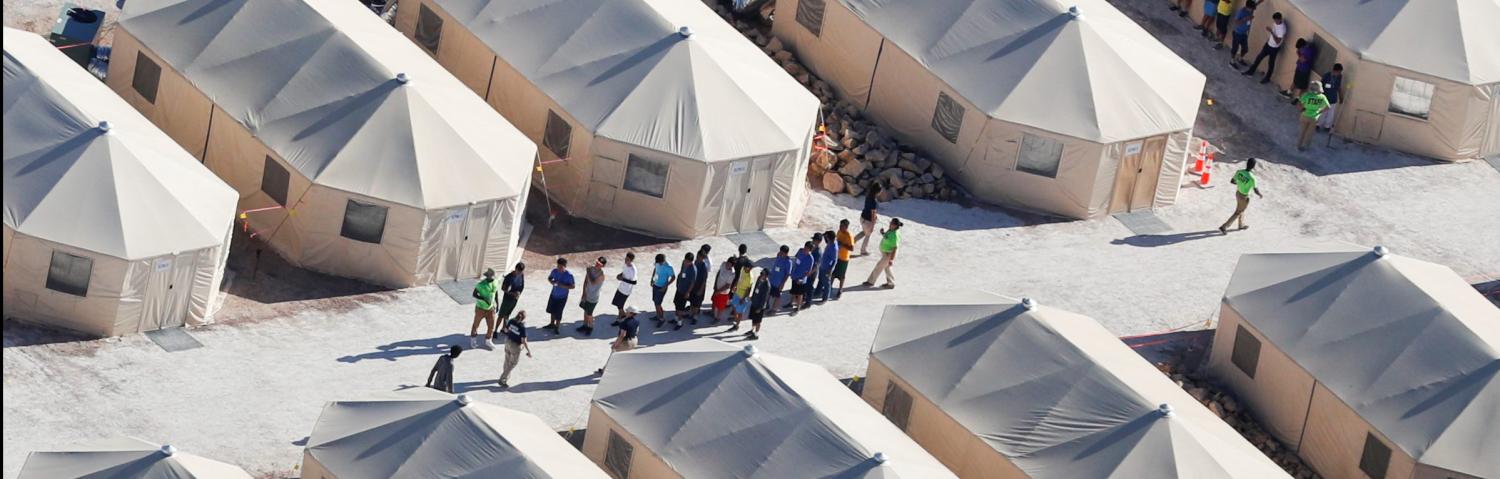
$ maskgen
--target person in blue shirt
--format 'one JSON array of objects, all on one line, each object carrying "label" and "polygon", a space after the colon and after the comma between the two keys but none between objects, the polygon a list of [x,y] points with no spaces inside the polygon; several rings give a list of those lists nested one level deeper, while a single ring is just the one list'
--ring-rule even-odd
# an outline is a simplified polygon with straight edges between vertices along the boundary
[{"label": "person in blue shirt", "polygon": [[651,280],[652,292],[652,299],[656,312],[655,319],[659,327],[664,320],[665,314],[662,304],[664,300],[669,285],[675,281],[675,273],[673,267],[668,263],[664,254],[656,254],[654,261],[654,267]]},{"label": "person in blue shirt", "polygon": [[556,267],[548,274],[548,281],[553,287],[550,294],[546,310],[551,320],[546,329],[552,329],[554,333],[559,333],[561,320],[570,291],[575,285],[575,278],[566,268],[568,261],[564,258],[557,258]]},{"label": "person in blue shirt", "polygon": [[781,299],[783,288],[790,274],[792,267],[792,261],[789,255],[789,246],[781,245],[771,267],[769,275],[769,303],[766,310],[767,314],[773,314],[778,311],[781,305]]},{"label": "person in blue shirt", "polygon": [[1336,113],[1341,96],[1343,77],[1343,67],[1341,63],[1335,63],[1330,71],[1321,76],[1320,81],[1323,85],[1324,94],[1329,104],[1317,119],[1317,127],[1324,131],[1331,131],[1334,125]]},{"label": "person in blue shirt", "polygon": [[820,302],[827,302],[831,296],[832,284],[832,273],[838,261],[838,245],[833,231],[825,231],[823,235],[824,250],[819,257],[816,288],[817,298]]},{"label": "person in blue shirt", "polygon": [[822,246],[822,233],[814,233],[811,238],[811,245],[810,254],[813,261],[812,270],[807,273],[806,284],[806,290],[803,296],[802,308],[805,309],[811,307],[814,297],[818,295],[816,288],[816,283],[819,265],[821,264]]},{"label": "person in blue shirt", "polygon": [[808,240],[796,255],[791,271],[792,286],[791,291],[792,296],[791,300],[792,316],[796,315],[801,307],[804,295],[808,295],[808,280],[815,267],[816,262],[812,255],[815,248],[812,242]]},{"label": "person in blue shirt", "polygon": [[[701,278],[697,277],[693,253],[686,253],[676,280],[677,284],[674,299],[674,329],[680,330],[683,325],[683,315],[694,314],[688,310],[691,303],[692,294]],[[658,317],[658,327],[662,320]]]},{"label": "person in blue shirt", "polygon": [[1238,69],[1248,65],[1244,58],[1248,51],[1248,36],[1257,6],[1257,0],[1248,0],[1244,6],[1239,9],[1233,21],[1233,26],[1231,35],[1230,62],[1231,67]]}]

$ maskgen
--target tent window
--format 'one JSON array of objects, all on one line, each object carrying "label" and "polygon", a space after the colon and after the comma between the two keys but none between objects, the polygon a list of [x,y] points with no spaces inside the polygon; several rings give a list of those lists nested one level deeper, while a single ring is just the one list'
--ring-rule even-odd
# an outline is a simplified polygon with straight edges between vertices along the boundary
[{"label": "tent window", "polygon": [[57,251],[53,251],[45,288],[56,291],[82,297],[86,297],[91,275],[92,259]]},{"label": "tent window", "polygon": [[549,109],[543,140],[544,146],[554,154],[558,159],[566,159],[569,153],[571,136],[571,125],[554,112]]},{"label": "tent window", "polygon": [[142,52],[138,52],[132,80],[132,87],[149,103],[154,104],[157,95],[161,69],[159,65],[148,57]]},{"label": "tent window", "polygon": [[261,184],[261,190],[273,199],[278,205],[287,206],[287,200],[290,176],[288,171],[268,155],[265,159]]},{"label": "tent window", "polygon": [[1256,373],[1261,346],[1261,342],[1241,325],[1236,329],[1231,357],[1232,363],[1249,377],[1253,379]]},{"label": "tent window", "polygon": [[1018,157],[1018,170],[1051,178],[1056,178],[1059,168],[1063,146],[1061,142],[1028,133],[1023,136],[1021,148]]},{"label": "tent window", "polygon": [[617,433],[611,429],[607,445],[605,460],[606,469],[615,477],[619,479],[628,479],[633,451],[633,446]]},{"label": "tent window", "polygon": [[371,204],[367,204],[350,199],[346,204],[346,209],[340,235],[353,240],[369,243],[379,244],[382,239],[388,211],[388,207]]},{"label": "tent window", "polygon": [[944,92],[940,91],[931,124],[932,128],[950,142],[956,144],[965,111],[964,107]]},{"label": "tent window", "polygon": [[1423,119],[1428,119],[1435,86],[1433,84],[1397,76],[1395,80],[1388,109],[1391,112]]},{"label": "tent window", "polygon": [[796,12],[796,20],[800,24],[815,36],[821,36],[821,28],[825,10],[825,0],[799,0]]},{"label": "tent window", "polygon": [[882,414],[900,429],[906,431],[909,423],[912,400],[912,396],[893,381],[889,383],[882,408]]},{"label": "tent window", "polygon": [[417,43],[430,52],[437,53],[441,38],[443,20],[425,4],[420,4],[419,15],[414,37]]},{"label": "tent window", "polygon": [[1390,449],[1372,434],[1368,432],[1359,465],[1361,471],[1372,479],[1384,479],[1390,458]]},{"label": "tent window", "polygon": [[641,157],[634,155],[629,155],[623,187],[628,190],[660,198],[664,197],[669,171],[669,165],[665,162]]}]

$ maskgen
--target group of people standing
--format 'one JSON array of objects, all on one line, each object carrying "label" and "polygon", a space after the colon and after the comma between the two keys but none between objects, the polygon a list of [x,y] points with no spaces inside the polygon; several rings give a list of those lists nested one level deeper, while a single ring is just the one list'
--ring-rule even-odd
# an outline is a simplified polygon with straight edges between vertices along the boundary
[{"label": "group of people standing", "polygon": [[[840,221],[838,229],[815,233],[794,252],[790,246],[782,244],[770,262],[758,269],[745,244],[714,266],[711,246],[705,243],[695,252],[686,253],[675,270],[665,254],[657,254],[644,279],[650,284],[655,324],[659,329],[670,322],[675,329],[704,320],[714,324],[729,322],[725,334],[739,331],[744,320],[750,321],[749,330],[742,335],[747,340],[759,339],[763,318],[788,310],[791,316],[814,305],[839,299],[845,286],[849,262],[857,246],[861,257],[868,254],[870,239],[877,236],[879,196],[882,190],[878,183],[869,188],[860,217],[862,230],[855,235],[848,219]],[[475,310],[469,333],[470,348],[494,349],[494,341],[504,340],[505,362],[497,384],[504,389],[522,354],[531,355],[527,341],[526,312],[516,308],[526,284],[526,264],[520,263],[498,280],[493,269],[487,270],[473,288]],[[568,259],[559,257],[546,277],[551,288],[546,306],[549,322],[541,328],[561,335],[562,321],[572,289],[581,289],[582,322],[574,331],[584,336],[593,336],[596,310],[606,279],[607,258],[600,256],[585,269],[581,285],[568,267]],[[614,277],[618,283],[611,302],[618,312],[612,325],[618,329],[611,351],[624,351],[636,348],[640,325],[637,310],[626,305],[643,275],[636,268],[634,252],[627,252],[619,272]],[[899,248],[902,222],[893,217],[885,228],[879,228],[877,245],[881,258],[862,286],[871,287],[884,275],[884,288],[895,288],[894,262]],[[450,390],[452,361],[464,348],[458,346],[438,361],[429,377],[429,386],[441,388],[444,377]],[[673,310],[670,317],[664,307],[670,289]],[[480,323],[487,325],[481,337]]]}]

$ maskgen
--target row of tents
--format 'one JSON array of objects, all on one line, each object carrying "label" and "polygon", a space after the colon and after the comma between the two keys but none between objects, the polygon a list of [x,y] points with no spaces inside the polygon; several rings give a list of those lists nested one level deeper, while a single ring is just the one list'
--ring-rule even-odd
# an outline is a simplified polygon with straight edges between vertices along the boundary
[{"label": "row of tents", "polygon": [[[420,387],[362,401],[337,401],[326,406],[309,439],[301,468],[303,478],[368,477],[611,477],[618,478],[747,477],[1071,478],[1088,477],[1289,477],[1280,467],[1202,404],[1091,318],[1021,299],[977,293],[942,304],[888,306],[875,335],[859,396],[820,366],[711,339],[699,339],[615,354],[593,396],[580,453],[534,417]],[[1377,250],[1341,248],[1316,252],[1244,255],[1229,284],[1206,368],[1289,450],[1298,454],[1323,478],[1500,478],[1500,460],[1486,446],[1500,443],[1492,418],[1500,406],[1500,311],[1445,267]],[[34,467],[62,468],[68,457],[34,452],[21,477]]]}]

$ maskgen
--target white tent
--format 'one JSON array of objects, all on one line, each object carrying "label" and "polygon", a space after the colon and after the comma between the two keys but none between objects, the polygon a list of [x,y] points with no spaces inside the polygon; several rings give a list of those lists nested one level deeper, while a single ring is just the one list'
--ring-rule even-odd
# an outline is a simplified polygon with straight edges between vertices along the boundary
[{"label": "white tent", "polygon": [[750,231],[796,224],[805,198],[805,177],[819,106],[817,99],[704,4],[695,0],[402,0],[394,23],[540,145],[549,194],[572,214],[617,227],[677,238]]},{"label": "white tent", "polygon": [[929,152],[968,189],[980,198],[1077,218],[1092,218],[1111,212],[1170,205],[1175,199],[1205,77],[1104,0],[937,0],[915,1],[865,0],[778,0],[773,32],[844,98],[909,142]]},{"label": "white tent", "polygon": [[993,295],[989,301],[950,305],[887,306],[875,338],[863,396],[961,477],[1022,478],[1148,477],[1159,478],[1257,478],[1286,477],[1286,473],[1221,420],[1091,318],[1023,301]]},{"label": "white tent", "polygon": [[1383,250],[1348,249],[1307,253],[1253,254],[1242,256],[1226,291],[1209,366],[1216,376],[1239,395],[1271,433],[1303,457],[1312,468],[1325,477],[1381,477],[1396,478],[1495,477],[1500,471],[1500,430],[1495,427],[1500,416],[1500,311],[1449,268]]},{"label": "white tent", "polygon": [[4,29],[4,315],[102,336],[109,336],[207,322],[214,306],[227,255],[235,201],[235,193],[136,111],[39,36],[8,28]]},{"label": "white tent", "polygon": [[356,3],[338,0],[140,0],[127,3],[116,34],[108,84],[239,191],[251,231],[288,260],[302,267],[398,287],[476,276],[487,267],[501,268],[512,261],[536,147],[432,60]]},{"label": "white tent", "polygon": [[603,478],[608,477],[536,416],[426,388],[413,388],[361,400],[329,402],[325,407],[308,439],[301,470],[302,479],[413,477],[476,478]]},{"label": "white tent", "polygon": [[754,346],[738,347],[711,339],[698,339],[613,355],[594,396],[583,453],[617,477],[651,478],[747,477],[938,478],[955,476],[819,366],[755,351]]},{"label": "white tent", "polygon": [[122,479],[251,479],[250,475],[239,467],[190,454],[176,451],[176,447],[159,445],[139,439],[126,437],[96,441],[71,449],[56,451],[38,451],[30,453],[17,479],[101,478]]}]

